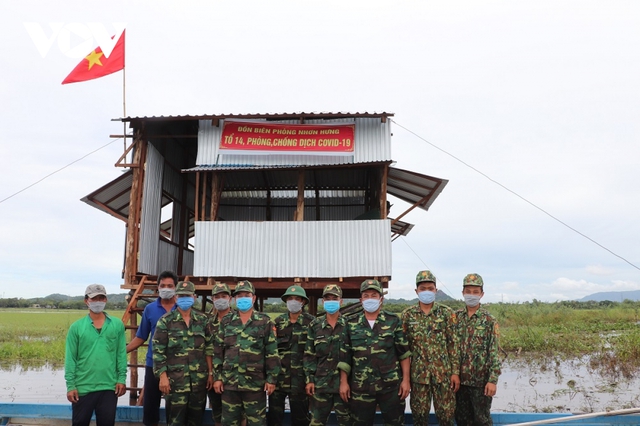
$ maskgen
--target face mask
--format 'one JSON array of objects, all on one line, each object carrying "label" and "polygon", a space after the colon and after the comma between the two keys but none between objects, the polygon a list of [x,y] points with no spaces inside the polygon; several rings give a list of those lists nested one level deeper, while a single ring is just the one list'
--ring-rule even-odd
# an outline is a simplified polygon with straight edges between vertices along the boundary
[{"label": "face mask", "polygon": [[173,298],[175,295],[175,289],[167,288],[162,288],[158,290],[160,298],[166,300]]},{"label": "face mask", "polygon": [[420,301],[424,304],[430,304],[434,302],[435,300],[436,293],[432,291],[423,291],[418,293],[418,297]]},{"label": "face mask", "polygon": [[362,303],[363,307],[366,312],[372,313],[378,310],[379,309],[381,300],[379,299],[365,299]]},{"label": "face mask", "polygon": [[219,311],[225,311],[230,308],[228,307],[230,306],[229,299],[222,298],[218,299],[214,299],[214,307]]},{"label": "face mask", "polygon": [[242,312],[246,312],[252,308],[253,304],[253,298],[251,297],[238,297],[240,298],[236,298],[236,305],[238,309]]},{"label": "face mask", "polygon": [[325,311],[330,314],[333,314],[339,310],[340,306],[340,302],[335,300],[328,300],[323,302]]},{"label": "face mask", "polygon": [[302,302],[295,300],[288,300],[286,301],[288,312],[295,313],[300,312],[304,306]]},{"label": "face mask", "polygon": [[470,307],[474,307],[478,305],[482,296],[466,294],[463,297],[466,305]]},{"label": "face mask", "polygon": [[178,306],[181,310],[186,310],[190,309],[193,305],[195,301],[192,297],[179,297],[176,302]]},{"label": "face mask", "polygon": [[95,302],[88,302],[88,306],[91,312],[95,313],[96,314],[102,313],[105,307],[106,303],[107,302],[103,302],[97,301]]}]

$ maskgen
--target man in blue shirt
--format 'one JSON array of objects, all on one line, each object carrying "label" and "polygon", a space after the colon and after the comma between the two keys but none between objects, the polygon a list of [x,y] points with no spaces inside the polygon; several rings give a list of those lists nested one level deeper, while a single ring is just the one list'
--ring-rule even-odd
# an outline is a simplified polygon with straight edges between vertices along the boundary
[{"label": "man in blue shirt", "polygon": [[172,271],[164,271],[158,277],[158,288],[159,298],[145,307],[140,324],[135,337],[126,347],[127,353],[136,349],[149,340],[148,348],[145,365],[144,396],[143,409],[143,424],[146,426],[156,426],[159,422],[159,411],[162,395],[159,389],[159,382],[153,372],[152,342],[148,337],[153,337],[158,320],[165,314],[175,309],[175,295],[178,278]]}]

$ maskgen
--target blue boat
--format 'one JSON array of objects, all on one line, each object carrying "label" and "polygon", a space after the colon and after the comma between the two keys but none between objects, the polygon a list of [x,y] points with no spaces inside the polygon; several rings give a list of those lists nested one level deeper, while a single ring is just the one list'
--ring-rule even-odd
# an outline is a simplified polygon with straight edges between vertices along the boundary
[{"label": "blue boat", "polygon": [[[629,409],[606,413],[596,413],[581,415],[576,415],[565,413],[492,413],[494,426],[518,425],[549,424],[564,426],[579,425],[583,426],[588,425],[598,426],[609,425],[640,426],[640,409]],[[68,425],[71,420],[71,404],[56,404],[0,403],[0,426],[15,425]],[[130,426],[134,424],[142,424],[142,407],[136,406],[118,406],[116,417],[116,425],[123,426]],[[203,425],[212,425],[211,413],[208,409],[204,417]],[[414,425],[411,413],[406,413],[405,425]],[[438,425],[435,415],[431,413],[429,425]],[[374,425],[382,425],[382,419],[378,416]],[[331,418],[329,425],[335,425],[335,419]],[[161,419],[164,419],[164,409],[161,409]]]}]

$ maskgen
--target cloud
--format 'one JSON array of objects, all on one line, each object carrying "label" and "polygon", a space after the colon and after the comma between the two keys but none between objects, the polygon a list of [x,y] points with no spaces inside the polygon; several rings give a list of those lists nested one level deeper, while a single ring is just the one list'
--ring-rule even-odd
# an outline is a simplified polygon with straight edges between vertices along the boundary
[{"label": "cloud", "polygon": [[614,272],[612,269],[604,267],[601,265],[590,265],[586,267],[586,271],[589,273],[594,275],[605,276],[614,274]]}]

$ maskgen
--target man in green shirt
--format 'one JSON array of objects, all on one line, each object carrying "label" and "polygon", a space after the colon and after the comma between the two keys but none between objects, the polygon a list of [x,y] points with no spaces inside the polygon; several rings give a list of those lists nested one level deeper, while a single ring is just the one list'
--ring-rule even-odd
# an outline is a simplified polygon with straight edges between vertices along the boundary
[{"label": "man in green shirt", "polygon": [[67,388],[67,398],[72,404],[72,426],[88,426],[95,410],[97,426],[109,426],[114,424],[116,412],[117,398],[125,393],[126,389],[125,385],[127,369],[125,331],[122,320],[110,316],[103,311],[107,300],[107,294],[103,285],[93,284],[87,287],[85,293],[85,303],[89,309],[89,314],[73,323],[68,332],[66,340],[65,367],[65,377]]}]

